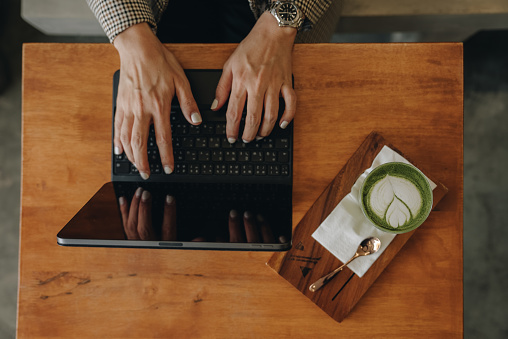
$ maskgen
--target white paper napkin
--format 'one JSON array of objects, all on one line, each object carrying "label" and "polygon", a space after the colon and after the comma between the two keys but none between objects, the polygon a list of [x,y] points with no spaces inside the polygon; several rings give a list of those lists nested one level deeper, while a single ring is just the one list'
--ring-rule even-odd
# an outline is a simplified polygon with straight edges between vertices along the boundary
[{"label": "white paper napkin", "polygon": [[[371,167],[366,170],[357,180],[353,186],[351,192],[347,195],[342,200],[316,230],[311,236],[315,239],[342,262],[344,263],[353,256],[362,240],[369,237],[376,237],[380,239],[381,243],[381,248],[377,253],[367,256],[358,258],[347,266],[360,277],[364,275],[370,267],[388,246],[396,235],[378,230],[367,220],[362,211],[358,199],[359,195],[359,191],[367,175],[374,169],[382,164],[390,162],[401,162],[410,164],[406,159],[385,145],[380,153],[375,158]],[[436,186],[429,178],[430,185],[433,191]]]}]

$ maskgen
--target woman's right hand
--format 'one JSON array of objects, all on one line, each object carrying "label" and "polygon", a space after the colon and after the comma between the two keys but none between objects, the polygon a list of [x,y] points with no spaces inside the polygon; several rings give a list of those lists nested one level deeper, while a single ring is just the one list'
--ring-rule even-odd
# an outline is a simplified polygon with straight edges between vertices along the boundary
[{"label": "woman's right hand", "polygon": [[156,141],[158,146],[162,165],[166,174],[170,174],[174,168],[174,162],[170,122],[171,102],[176,93],[182,111],[187,121],[194,125],[199,125],[202,120],[188,81],[182,68],[173,54],[159,41],[150,28],[147,23],[140,23],[130,27],[118,35],[114,41],[114,46],[119,52],[121,64],[114,128],[114,138],[115,154],[125,153],[127,157],[138,169],[142,178],[146,180],[150,174],[147,152],[147,143],[150,124],[154,124]]}]

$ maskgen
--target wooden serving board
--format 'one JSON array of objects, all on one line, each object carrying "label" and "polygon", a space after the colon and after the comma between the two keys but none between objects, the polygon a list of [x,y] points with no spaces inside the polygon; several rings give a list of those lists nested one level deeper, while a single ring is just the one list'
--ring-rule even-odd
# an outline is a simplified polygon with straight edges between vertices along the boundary
[{"label": "wooden serving board", "polygon": [[[417,167],[418,165],[392,145],[386,142],[384,138],[376,132],[372,132],[352,156],[330,184],[319,197],[302,219],[293,232],[293,247],[288,252],[276,253],[271,257],[267,264],[336,321],[341,322],[350,312],[364,294],[408,240],[417,230],[396,236],[361,279],[347,267],[325,286],[316,292],[309,291],[308,286],[342,264],[339,260],[314,239],[311,235],[337,205],[350,191],[357,178],[371,165],[375,157],[385,145],[397,152]],[[444,185],[436,181],[430,173],[425,173],[437,186],[433,192],[433,209],[449,190]]]}]

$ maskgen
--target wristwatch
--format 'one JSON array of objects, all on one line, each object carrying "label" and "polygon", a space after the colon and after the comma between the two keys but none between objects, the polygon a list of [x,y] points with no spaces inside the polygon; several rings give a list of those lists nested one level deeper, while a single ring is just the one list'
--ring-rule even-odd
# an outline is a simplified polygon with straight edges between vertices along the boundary
[{"label": "wristwatch", "polygon": [[269,6],[267,10],[276,18],[278,23],[279,27],[292,27],[298,29],[300,28],[304,20],[304,15],[300,9],[295,5],[294,1],[288,0],[284,0],[280,1],[273,1]]}]

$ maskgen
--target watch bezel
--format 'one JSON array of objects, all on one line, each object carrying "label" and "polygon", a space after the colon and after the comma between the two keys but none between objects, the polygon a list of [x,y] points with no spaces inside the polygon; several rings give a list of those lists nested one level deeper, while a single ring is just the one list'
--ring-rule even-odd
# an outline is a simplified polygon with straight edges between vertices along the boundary
[{"label": "watch bezel", "polygon": [[[280,27],[293,27],[299,29],[303,22],[303,14],[296,4],[292,1],[277,1],[272,3],[270,7],[271,7],[270,11],[274,16],[277,20]],[[280,13],[281,6],[285,4],[290,4],[296,11],[296,17],[292,20],[287,20],[283,19]]]}]

